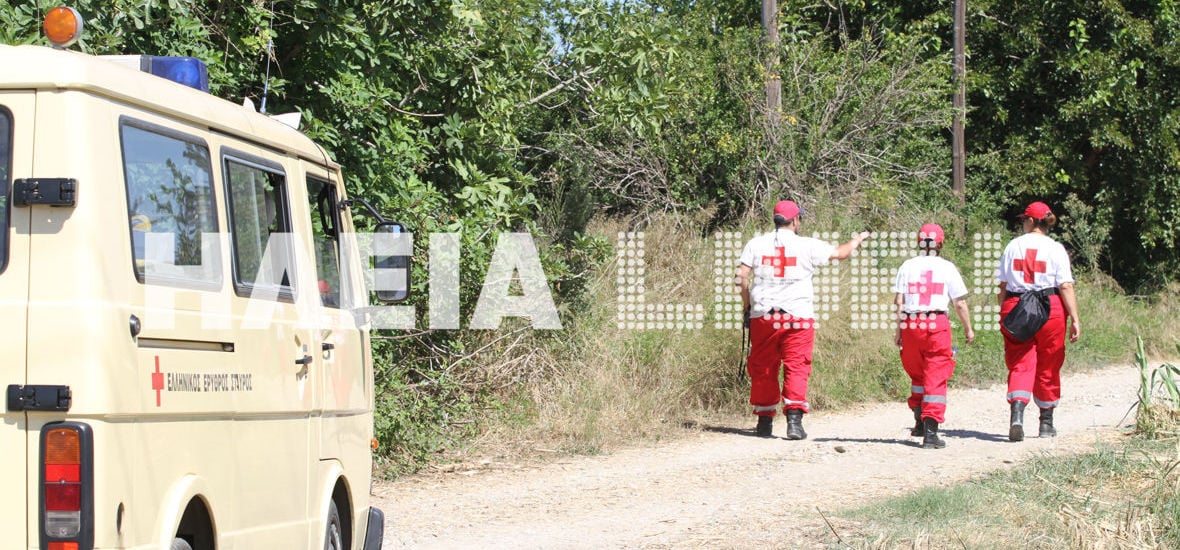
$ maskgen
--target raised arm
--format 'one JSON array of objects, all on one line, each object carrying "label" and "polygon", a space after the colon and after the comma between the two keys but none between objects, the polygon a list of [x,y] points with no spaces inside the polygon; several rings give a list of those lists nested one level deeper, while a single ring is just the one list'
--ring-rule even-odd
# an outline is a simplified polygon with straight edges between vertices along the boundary
[{"label": "raised arm", "polygon": [[830,258],[830,260],[843,260],[848,258],[861,244],[865,240],[872,234],[868,231],[863,231],[846,243],[839,245]]}]

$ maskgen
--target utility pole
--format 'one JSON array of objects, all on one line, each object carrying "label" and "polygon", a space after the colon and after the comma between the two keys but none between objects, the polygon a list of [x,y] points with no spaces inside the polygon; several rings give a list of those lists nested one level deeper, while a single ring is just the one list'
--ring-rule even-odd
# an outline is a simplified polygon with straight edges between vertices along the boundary
[{"label": "utility pole", "polygon": [[953,103],[954,116],[952,130],[952,190],[957,197],[961,206],[965,204],[965,157],[964,134],[965,99],[965,10],[966,0],[953,0],[953,81],[955,88]]},{"label": "utility pole", "polygon": [[768,122],[772,128],[777,128],[781,112],[781,77],[779,73],[779,62],[778,49],[779,41],[777,19],[777,0],[762,0],[762,24],[765,32],[768,55],[765,65],[766,73],[766,98]]}]

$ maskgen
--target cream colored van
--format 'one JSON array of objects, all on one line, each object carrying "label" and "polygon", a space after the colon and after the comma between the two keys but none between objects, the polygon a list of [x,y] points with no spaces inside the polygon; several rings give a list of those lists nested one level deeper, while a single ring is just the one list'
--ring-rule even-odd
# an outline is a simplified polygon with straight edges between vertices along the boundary
[{"label": "cream colored van", "polygon": [[368,329],[342,304],[368,303],[356,248],[339,167],[321,148],[291,126],[209,94],[100,57],[37,46],[0,46],[0,222],[0,320],[0,380],[7,393],[0,434],[0,548],[343,549],[380,548],[383,518],[370,504],[373,383]]}]

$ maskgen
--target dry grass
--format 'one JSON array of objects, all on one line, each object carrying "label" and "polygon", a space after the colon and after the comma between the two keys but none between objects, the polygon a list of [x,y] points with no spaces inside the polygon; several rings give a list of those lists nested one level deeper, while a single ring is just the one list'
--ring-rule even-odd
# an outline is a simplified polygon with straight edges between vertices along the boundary
[{"label": "dry grass", "polygon": [[[748,413],[748,379],[738,375],[744,351],[741,331],[712,328],[716,246],[734,247],[734,243],[718,243],[704,225],[710,213],[703,212],[694,217],[663,215],[637,221],[595,220],[590,233],[606,237],[614,248],[620,232],[643,231],[645,304],[700,304],[706,313],[704,328],[692,330],[636,330],[618,327],[619,256],[594,272],[588,286],[589,306],[574,318],[563,318],[564,330],[553,332],[487,332],[485,340],[473,346],[466,367],[455,372],[466,387],[491,388],[500,396],[501,407],[481,413],[479,436],[461,452],[518,459],[560,453],[596,453],[631,444],[675,435],[681,426],[733,421]],[[854,330],[852,326],[850,269],[827,269],[821,272],[837,290],[840,307],[818,330],[809,399],[816,410],[832,409],[856,402],[903,399],[909,387],[888,330]],[[1180,307],[1180,287],[1135,310],[1127,300],[1103,307],[1106,321],[1121,315],[1119,334],[1109,334],[1099,350],[1127,350],[1121,332],[1149,317],[1155,335],[1175,334],[1180,326],[1174,315],[1163,315],[1164,308]],[[977,327],[977,344],[966,349],[956,332],[961,357],[953,384],[976,385],[995,382],[1002,372],[998,331]],[[1117,287],[1107,288],[1098,277],[1090,296],[1117,301]],[[1088,325],[1088,337],[1097,341],[1101,335],[1096,316]],[[752,223],[741,229],[746,237],[769,228]],[[803,228],[803,234],[835,230],[813,223]],[[723,265],[723,283],[728,287],[735,265]],[[1148,350],[1161,348],[1166,336],[1148,340]],[[902,257],[881,261],[883,269],[894,269]],[[1072,348],[1070,361],[1087,354],[1086,349]]]},{"label": "dry grass", "polygon": [[[707,325],[698,330],[631,330],[617,326],[619,288],[616,279],[619,258],[615,258],[596,273],[588,291],[597,298],[558,334],[533,337],[533,361],[546,372],[543,376],[496,377],[519,382],[508,397],[509,407],[491,417],[478,441],[468,450],[483,455],[523,457],[556,453],[594,454],[635,442],[663,438],[683,425],[701,420],[702,411],[738,412],[731,407],[743,401],[744,386],[737,383],[736,374],[741,352],[740,332],[717,330]],[[701,303],[701,297],[713,296],[713,248],[697,220],[668,218],[644,226],[645,296],[647,304],[680,304]],[[619,221],[596,222],[593,232],[610,238],[613,246],[617,234],[628,229]],[[497,359],[493,352],[486,359]]]},{"label": "dry grass", "polygon": [[[739,337],[707,328],[696,330],[631,330],[618,327],[616,265],[608,265],[594,282],[591,292],[601,298],[568,333],[575,339],[564,343],[570,348],[560,377],[530,388],[531,401],[538,403],[537,425],[556,439],[583,452],[611,448],[630,440],[656,438],[670,426],[683,422],[685,411],[717,406],[727,392],[723,374],[733,372],[740,353]],[[712,294],[712,249],[690,220],[677,223],[655,224],[645,227],[646,304],[690,304]],[[595,232],[615,236],[623,227],[617,223],[598,223]]]},{"label": "dry grass", "polygon": [[1070,547],[1095,550],[1175,548],[1180,541],[1180,525],[1176,524],[1180,514],[1174,507],[1180,502],[1180,446],[1177,446],[1178,454],[1171,460],[1149,457],[1146,465],[1115,479],[1110,488],[1102,493],[1103,497],[1118,503],[1107,505],[1107,513],[1098,516],[1087,510],[1063,504],[1059,511],[1059,519],[1067,531]]},{"label": "dry grass", "polygon": [[[934,488],[846,512],[851,518],[864,520],[845,536],[855,548],[1066,548],[1105,550],[1167,549],[1180,547],[1180,439],[1161,440],[1141,433],[1134,437],[1123,438],[1114,448],[1101,448],[1092,453],[1074,456],[1037,458],[1010,471],[995,473],[975,481],[944,488]],[[1172,433],[1180,424],[1175,416],[1170,416]]]},{"label": "dry grass", "polygon": [[1149,314],[1146,319],[1148,326],[1143,327],[1143,334],[1145,349],[1148,355],[1165,360],[1175,359],[1180,360],[1180,316],[1175,313],[1180,310],[1180,282],[1173,282],[1149,299]]}]

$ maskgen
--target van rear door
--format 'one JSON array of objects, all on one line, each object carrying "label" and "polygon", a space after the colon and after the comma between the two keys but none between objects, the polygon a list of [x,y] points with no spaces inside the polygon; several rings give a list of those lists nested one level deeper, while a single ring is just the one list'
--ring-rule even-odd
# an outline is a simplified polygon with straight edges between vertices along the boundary
[{"label": "van rear door", "polygon": [[13,208],[12,180],[30,177],[35,97],[32,91],[0,90],[0,186],[0,280],[0,319],[4,320],[0,333],[0,385],[5,391],[0,434],[0,485],[9,494],[0,500],[0,530],[7,542],[20,547],[29,547],[37,540],[35,531],[27,530],[36,523],[30,518],[31,503],[35,503],[37,476],[30,468],[30,456],[37,452],[37,446],[28,444],[27,414],[9,402],[7,394],[27,384],[27,329],[30,211],[28,207]]}]

